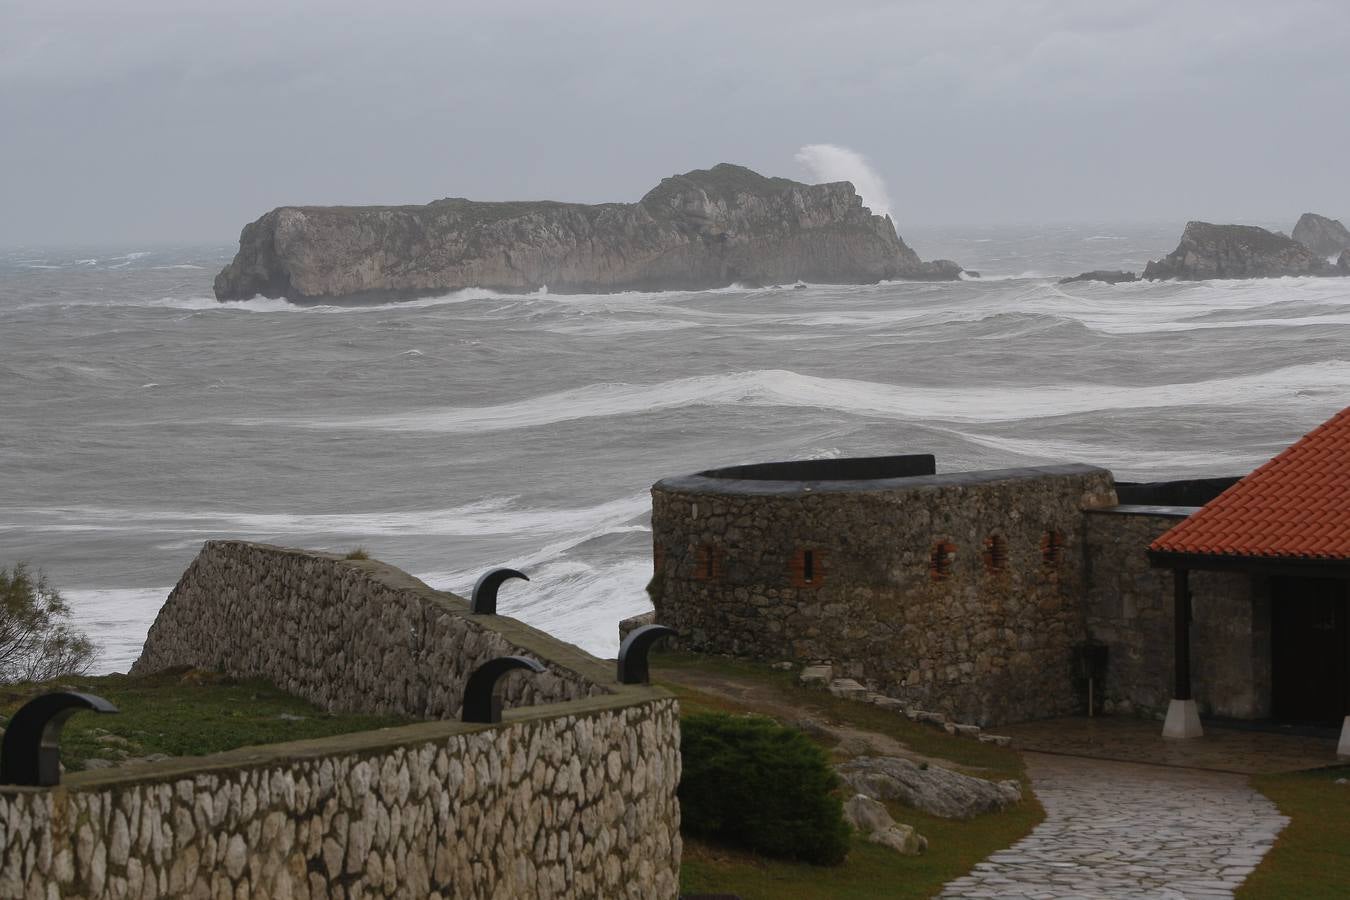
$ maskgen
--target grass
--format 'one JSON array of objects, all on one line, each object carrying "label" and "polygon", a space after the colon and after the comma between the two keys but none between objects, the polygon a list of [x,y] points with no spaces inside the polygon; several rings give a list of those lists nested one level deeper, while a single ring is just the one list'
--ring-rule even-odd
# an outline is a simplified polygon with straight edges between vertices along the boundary
[{"label": "grass", "polygon": [[1337,779],[1350,779],[1350,766],[1296,773],[1253,777],[1252,784],[1274,802],[1291,821],[1281,833],[1271,851],[1237,892],[1240,900],[1341,898],[1346,896],[1350,878],[1350,784],[1335,784]]},{"label": "grass", "polygon": [[140,677],[122,675],[64,678],[50,683],[0,685],[0,726],[31,697],[52,690],[72,690],[99,695],[119,708],[119,715],[104,715],[82,712],[69,719],[61,735],[62,760],[68,771],[86,769],[88,759],[118,760],[163,754],[170,757],[203,755],[241,747],[321,737],[406,724],[408,720],[391,716],[332,715],[261,680],[236,680],[200,670],[181,670]]},{"label": "grass", "polygon": [[[770,690],[775,699],[800,708],[804,716],[823,717],[860,729],[887,735],[904,743],[914,752],[950,761],[959,769],[993,780],[1024,778],[1022,757],[1014,750],[983,743],[967,738],[956,738],[930,726],[912,722],[903,716],[866,703],[835,697],[823,689],[804,688],[797,684],[797,673],[775,670],[765,665],[744,660],[677,652],[654,652],[651,657],[654,678],[680,699],[682,711],[764,712],[752,706],[702,692],[679,683],[676,679],[680,672],[694,670],[723,677],[728,680],[748,682]],[[661,678],[662,671],[670,671],[675,678]]]},{"label": "grass", "polygon": [[[930,897],[990,854],[1015,842],[1043,820],[1045,813],[1028,791],[1028,799],[1002,812],[983,815],[969,821],[946,820],[894,803],[887,803],[894,820],[912,825],[929,840],[929,851],[917,857],[905,857],[854,835],[847,860],[842,866],[828,867],[772,859],[686,837],[681,873],[682,893],[735,893],[746,900],[788,898],[832,900]],[[800,709],[801,714],[893,737],[923,755],[955,762],[957,767],[990,779],[1016,778],[1027,784],[1021,758],[1016,751],[951,736],[870,705],[833,697],[827,691],[798,687],[795,674],[746,661],[670,652],[653,654],[654,679],[679,697],[682,714],[709,711],[773,714],[752,702],[737,701],[681,683],[682,672],[716,676],[728,683],[755,685],[760,695]],[[812,734],[812,738],[829,746],[829,742]]]},{"label": "grass", "polygon": [[363,546],[356,546],[345,554],[344,559],[351,560],[365,560],[370,559],[369,553]]}]

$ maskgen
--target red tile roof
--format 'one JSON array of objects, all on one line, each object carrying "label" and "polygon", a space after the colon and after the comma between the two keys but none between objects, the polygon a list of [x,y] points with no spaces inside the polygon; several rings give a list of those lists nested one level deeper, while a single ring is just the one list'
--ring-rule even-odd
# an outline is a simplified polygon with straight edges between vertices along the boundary
[{"label": "red tile roof", "polygon": [[1154,541],[1150,551],[1214,556],[1324,560],[1350,560],[1350,407],[1346,408]]}]

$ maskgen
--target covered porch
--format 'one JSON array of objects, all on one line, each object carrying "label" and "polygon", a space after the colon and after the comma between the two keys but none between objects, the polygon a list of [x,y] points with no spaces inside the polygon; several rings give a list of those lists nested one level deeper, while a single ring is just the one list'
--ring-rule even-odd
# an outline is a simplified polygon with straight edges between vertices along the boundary
[{"label": "covered porch", "polygon": [[1173,693],[1162,734],[1166,739],[1200,738],[1204,733],[1192,691],[1191,576],[1194,571],[1238,573],[1264,585],[1269,599],[1269,707],[1273,721],[1293,725],[1340,728],[1337,753],[1350,757],[1350,407],[1241,480],[1153,542],[1147,553],[1152,566],[1171,570],[1173,586]]}]

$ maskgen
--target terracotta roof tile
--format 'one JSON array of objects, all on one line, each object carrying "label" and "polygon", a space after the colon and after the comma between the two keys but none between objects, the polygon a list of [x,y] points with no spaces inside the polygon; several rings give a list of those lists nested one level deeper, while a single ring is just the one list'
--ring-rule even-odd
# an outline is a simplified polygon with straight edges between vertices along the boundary
[{"label": "terracotta roof tile", "polygon": [[1154,541],[1150,549],[1158,552],[1252,557],[1350,560],[1350,407],[1346,408]]}]

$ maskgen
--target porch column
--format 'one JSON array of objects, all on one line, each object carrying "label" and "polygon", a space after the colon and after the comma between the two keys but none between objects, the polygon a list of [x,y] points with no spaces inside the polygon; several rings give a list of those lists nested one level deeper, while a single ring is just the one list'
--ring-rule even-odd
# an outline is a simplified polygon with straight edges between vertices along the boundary
[{"label": "porch column", "polygon": [[1196,705],[1191,693],[1190,648],[1191,599],[1189,587],[1188,569],[1174,569],[1174,696],[1169,705],[1163,731],[1163,737],[1184,739],[1201,737],[1203,733]]}]

